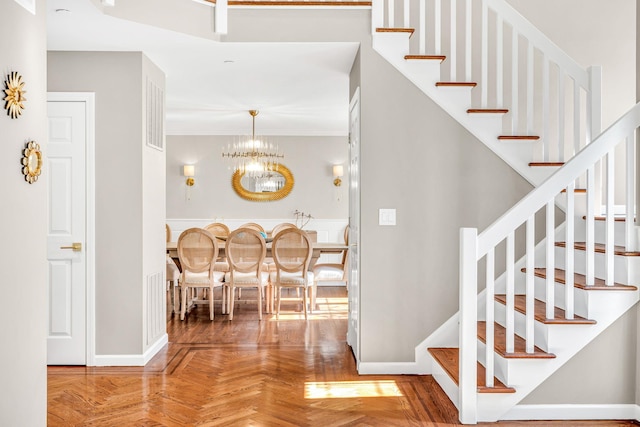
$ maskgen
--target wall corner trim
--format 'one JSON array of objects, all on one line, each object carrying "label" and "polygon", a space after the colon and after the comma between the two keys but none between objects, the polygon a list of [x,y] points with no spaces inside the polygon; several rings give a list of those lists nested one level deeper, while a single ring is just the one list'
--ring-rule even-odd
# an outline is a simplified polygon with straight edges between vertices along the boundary
[{"label": "wall corner trim", "polygon": [[168,334],[164,334],[157,339],[143,354],[119,355],[95,355],[95,366],[145,366],[168,342]]},{"label": "wall corner trim", "polygon": [[517,405],[501,417],[500,420],[582,420],[588,419],[595,420],[635,420],[640,421],[640,406],[635,404],[539,404],[537,405]]}]

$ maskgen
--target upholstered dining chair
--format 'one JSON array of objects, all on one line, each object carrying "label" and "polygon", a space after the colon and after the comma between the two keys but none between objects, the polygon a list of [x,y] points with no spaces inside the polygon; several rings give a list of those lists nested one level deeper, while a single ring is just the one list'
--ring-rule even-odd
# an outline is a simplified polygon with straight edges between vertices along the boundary
[{"label": "upholstered dining chair", "polygon": [[[339,282],[345,282],[345,286],[348,284],[347,269],[348,253],[348,249],[342,252],[341,263],[325,263],[315,264],[313,268],[314,278],[314,282],[313,287],[310,291],[311,297],[311,311],[315,308],[315,304],[318,282],[324,281]],[[344,231],[344,243],[348,246],[349,238],[349,226],[347,225]]]},{"label": "upholstered dining chair", "polygon": [[264,261],[266,254],[266,243],[259,231],[249,228],[239,228],[230,233],[226,242],[226,254],[229,265],[230,271],[225,274],[225,284],[228,294],[229,320],[233,319],[234,310],[235,290],[240,290],[244,288],[256,288],[259,319],[262,320],[262,309],[263,297],[266,297],[267,307],[270,306],[271,293],[269,283],[269,274],[265,266]]},{"label": "upholstered dining chair", "polygon": [[[208,225],[203,228],[210,232],[217,240],[221,241],[225,241],[229,234],[230,230],[228,226],[222,223],[215,222]],[[214,270],[218,271],[229,272],[229,267],[227,260],[226,262],[226,257],[223,257],[215,263]]]},{"label": "upholstered dining chair", "polygon": [[177,296],[179,288],[179,283],[180,271],[173,259],[167,254],[166,257],[166,279],[168,287],[170,294],[172,313],[175,313],[179,308],[179,300]]},{"label": "upholstered dining chair", "polygon": [[[207,289],[210,319],[214,320],[214,287],[223,287],[224,272],[214,271],[214,265],[219,251],[217,240],[206,230],[199,228],[191,228],[184,231],[180,236],[177,243],[177,251],[182,270],[179,282],[182,296],[182,301],[180,319],[184,320],[187,307],[194,303],[206,302],[197,299],[198,289]],[[225,299],[223,290],[222,304],[224,313]]]},{"label": "upholstered dining chair", "polygon": [[214,237],[218,238],[222,237],[223,238],[218,240],[225,240],[229,234],[230,230],[228,226],[222,223],[214,222],[204,227],[204,229],[210,232]]},{"label": "upholstered dining chair", "polygon": [[297,228],[288,228],[281,231],[275,236],[272,245],[272,254],[276,268],[276,271],[270,273],[270,279],[275,291],[277,300],[276,311],[276,318],[279,318],[282,295],[282,288],[294,288],[297,290],[302,290],[302,304],[305,320],[308,318],[307,311],[308,288],[314,283],[313,276],[313,272],[308,270],[312,254],[312,243],[310,237],[303,231]]},{"label": "upholstered dining chair", "polygon": [[264,233],[265,231],[263,227],[256,223],[250,222],[242,225],[238,228],[248,228],[256,230],[256,231]]},{"label": "upholstered dining chair", "polygon": [[298,228],[295,224],[289,223],[280,223],[273,227],[271,234],[272,237],[275,237],[280,231],[291,228]]}]

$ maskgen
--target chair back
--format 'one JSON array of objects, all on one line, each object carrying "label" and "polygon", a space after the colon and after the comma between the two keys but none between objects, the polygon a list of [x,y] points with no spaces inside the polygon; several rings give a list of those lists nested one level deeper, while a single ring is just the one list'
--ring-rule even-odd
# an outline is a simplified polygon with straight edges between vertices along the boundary
[{"label": "chair back", "polygon": [[[219,237],[223,237],[225,238],[229,235],[230,231],[229,227],[224,224],[215,222],[217,223],[212,223],[204,227],[204,229],[210,232],[214,237],[218,238]],[[225,239],[221,239],[219,240],[223,240]]]},{"label": "chair back", "polygon": [[312,254],[312,243],[307,233],[301,230],[297,228],[287,228],[279,232],[274,238],[272,245],[272,255],[278,272],[283,271],[290,273],[299,272],[305,277],[309,266]]},{"label": "chair back", "polygon": [[[345,245],[349,246],[349,226],[348,224],[345,228],[344,233],[344,239]],[[346,270],[346,266],[348,255],[348,249],[344,251],[343,252],[341,265],[345,266],[345,270]]]},{"label": "chair back", "polygon": [[243,273],[256,272],[256,277],[260,277],[264,260],[266,256],[266,243],[259,231],[251,228],[240,228],[231,232],[227,238],[226,245],[226,256],[229,263],[230,271],[233,276],[234,271]]},{"label": "chair back", "polygon": [[247,228],[255,230],[259,232],[265,232],[264,228],[260,225],[256,223],[249,222],[242,225],[238,228]]},{"label": "chair back", "polygon": [[281,223],[272,228],[271,235],[273,237],[274,237],[280,232],[283,230],[291,228],[298,228],[295,224],[289,223]]},{"label": "chair back", "polygon": [[178,255],[183,271],[189,271],[195,273],[209,271],[212,275],[213,266],[218,255],[218,244],[216,239],[206,230],[199,228],[189,228],[180,234],[177,244],[177,249]]},{"label": "chair back", "polygon": [[171,235],[172,235],[170,226],[167,224],[165,224],[166,228],[166,242],[170,242],[171,240]]}]

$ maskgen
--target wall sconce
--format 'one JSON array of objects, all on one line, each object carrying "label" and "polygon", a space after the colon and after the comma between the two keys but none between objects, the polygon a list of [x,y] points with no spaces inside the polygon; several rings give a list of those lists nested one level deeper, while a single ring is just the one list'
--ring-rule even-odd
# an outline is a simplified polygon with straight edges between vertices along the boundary
[{"label": "wall sconce", "polygon": [[195,176],[195,166],[193,165],[184,165],[183,168],[183,176],[187,177],[186,184],[186,185],[190,187],[194,185],[195,181],[193,177]]},{"label": "wall sconce", "polygon": [[335,187],[341,186],[342,181],[341,178],[344,174],[343,166],[341,165],[334,165],[333,168],[333,173],[334,179],[333,183]]}]

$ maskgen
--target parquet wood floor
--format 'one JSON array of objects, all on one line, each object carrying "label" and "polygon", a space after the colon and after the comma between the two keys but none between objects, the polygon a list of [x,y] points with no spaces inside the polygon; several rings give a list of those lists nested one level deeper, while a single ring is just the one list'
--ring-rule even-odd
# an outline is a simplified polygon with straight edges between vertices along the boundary
[{"label": "parquet wood floor", "polygon": [[[344,288],[321,287],[318,296],[319,309],[305,322],[298,304],[283,302],[280,320],[276,321],[274,315],[266,315],[261,323],[254,304],[238,304],[232,322],[216,308],[216,320],[209,321],[207,306],[195,308],[184,322],[169,314],[167,320],[169,343],[147,366],[122,368],[48,367],[48,426],[355,426],[458,426],[456,410],[431,376],[357,376],[352,352],[345,342],[347,301]],[[631,426],[632,422],[589,421],[563,422],[520,422],[498,423],[497,426]],[[252,297],[244,290],[243,299]]]}]

